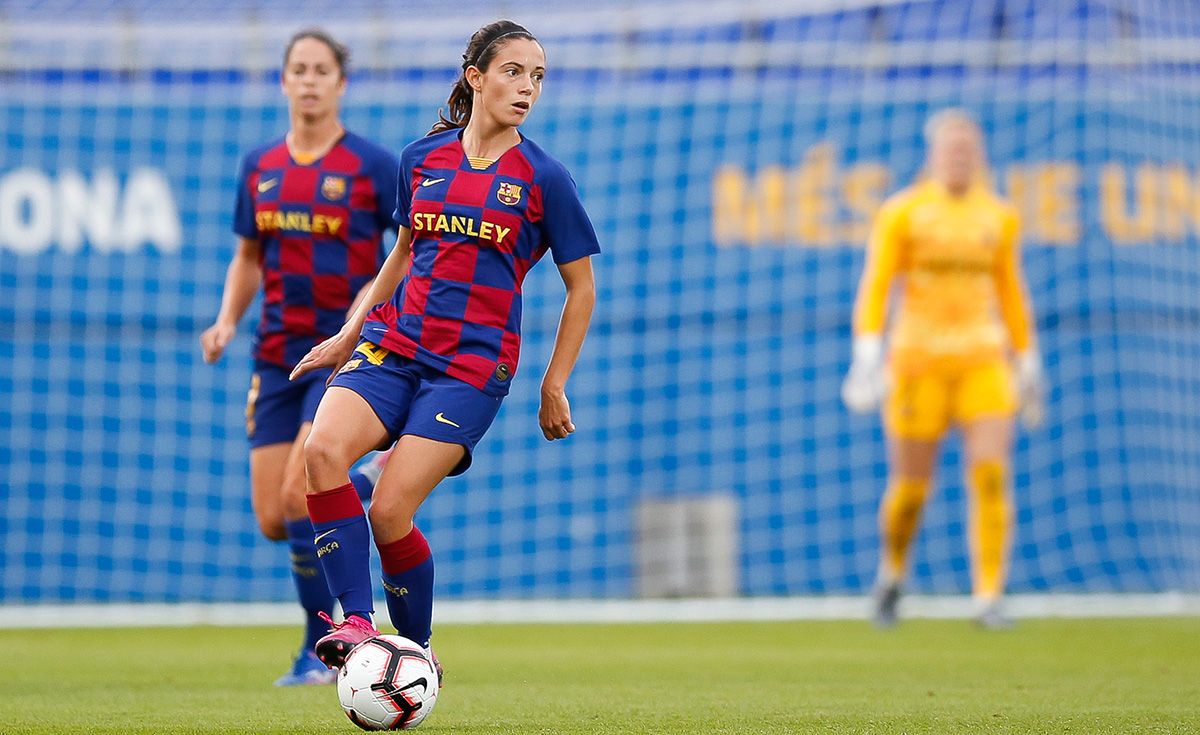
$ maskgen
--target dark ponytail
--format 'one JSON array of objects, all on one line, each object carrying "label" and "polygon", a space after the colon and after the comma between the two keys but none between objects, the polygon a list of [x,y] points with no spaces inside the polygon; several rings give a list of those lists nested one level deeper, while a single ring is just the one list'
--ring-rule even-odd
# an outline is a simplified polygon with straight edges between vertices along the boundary
[{"label": "dark ponytail", "polygon": [[536,41],[535,37],[526,29],[513,21],[501,20],[484,26],[473,34],[463,55],[462,71],[455,83],[447,100],[446,114],[439,108],[438,113],[439,120],[430,131],[431,135],[440,132],[465,127],[469,121],[472,113],[474,91],[467,80],[465,72],[470,66],[474,66],[482,72],[486,72],[492,60],[505,43],[512,39],[521,38]]}]

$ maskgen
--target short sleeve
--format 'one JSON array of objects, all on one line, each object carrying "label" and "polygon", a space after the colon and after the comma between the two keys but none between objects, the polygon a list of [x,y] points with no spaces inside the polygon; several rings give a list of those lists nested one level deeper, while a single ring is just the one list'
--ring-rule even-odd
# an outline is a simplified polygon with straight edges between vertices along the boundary
[{"label": "short sleeve", "polygon": [[250,179],[255,173],[255,167],[251,162],[251,156],[245,156],[242,161],[237,178],[237,190],[235,203],[233,227],[234,233],[246,238],[257,239],[259,235],[255,221],[255,208],[252,194],[254,183]]},{"label": "short sleeve", "polygon": [[411,184],[413,167],[412,154],[410,148],[402,152],[397,170],[395,197],[396,204],[392,217],[396,227],[411,227],[411,212],[412,190]]},{"label": "short sleeve", "polygon": [[544,239],[551,252],[554,262],[560,265],[600,253],[600,247],[594,228],[580,199],[575,183],[567,171],[560,166],[554,166],[542,187],[544,210],[541,226]]}]

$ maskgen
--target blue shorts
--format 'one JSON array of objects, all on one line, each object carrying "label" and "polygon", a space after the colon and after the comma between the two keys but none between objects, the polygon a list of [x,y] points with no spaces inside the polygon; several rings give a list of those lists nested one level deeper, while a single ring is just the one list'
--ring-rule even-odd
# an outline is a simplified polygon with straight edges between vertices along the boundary
[{"label": "blue shorts", "polygon": [[491,396],[460,380],[365,341],[360,342],[351,358],[335,377],[331,385],[350,389],[366,400],[389,433],[391,441],[408,434],[438,441],[462,445],[466,450],[465,457],[448,475],[461,475],[471,465],[473,450],[497,416],[503,398]]},{"label": "blue shorts", "polygon": [[325,384],[330,371],[326,369],[306,374],[294,382],[288,380],[289,370],[269,363],[256,362],[248,395],[245,414],[247,435],[252,448],[294,441],[302,424],[313,421],[317,407],[326,388]]}]

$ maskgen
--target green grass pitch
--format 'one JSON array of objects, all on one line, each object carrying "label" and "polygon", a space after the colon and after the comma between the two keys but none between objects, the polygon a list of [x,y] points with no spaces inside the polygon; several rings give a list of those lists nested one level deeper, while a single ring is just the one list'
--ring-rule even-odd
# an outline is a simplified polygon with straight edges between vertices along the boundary
[{"label": "green grass pitch", "polygon": [[[985,633],[962,621],[913,620],[885,633],[859,621],[711,624],[441,626],[434,640],[448,673],[436,710],[417,732],[450,733],[1065,733],[1088,735],[1147,733],[1200,733],[1200,618],[1105,620],[1026,620],[1010,631]],[[0,678],[0,733],[357,733],[341,712],[333,687],[279,690],[270,683],[284,669],[298,628],[180,628],[0,631],[7,671]]]}]

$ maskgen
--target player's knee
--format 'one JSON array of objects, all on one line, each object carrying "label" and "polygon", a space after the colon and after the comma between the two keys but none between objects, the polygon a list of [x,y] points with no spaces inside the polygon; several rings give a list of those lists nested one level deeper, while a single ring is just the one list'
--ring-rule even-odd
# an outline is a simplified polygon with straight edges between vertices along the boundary
[{"label": "player's knee", "polygon": [[327,437],[325,433],[314,429],[305,440],[303,452],[306,473],[310,476],[324,474],[337,469],[339,464],[344,463],[341,458],[341,454],[333,437]]},{"label": "player's knee", "polygon": [[374,497],[368,510],[368,517],[372,530],[378,535],[386,537],[394,535],[408,528],[413,522],[415,513],[408,503],[403,502],[402,498],[393,497]]},{"label": "player's knee", "polygon": [[282,518],[267,518],[260,516],[257,519],[260,531],[265,538],[272,541],[282,541],[287,539],[286,529]]},{"label": "player's knee", "polygon": [[283,488],[281,499],[284,513],[287,518],[299,518],[307,515],[306,486],[302,476],[296,481],[286,483]]},{"label": "player's knee", "polygon": [[974,463],[971,470],[971,483],[979,501],[988,504],[997,504],[1005,502],[1007,495],[1007,484],[1004,463],[996,460],[985,460]]}]

